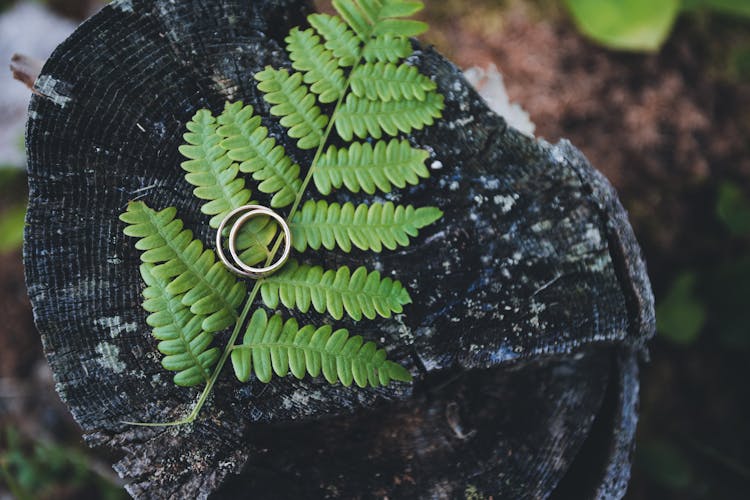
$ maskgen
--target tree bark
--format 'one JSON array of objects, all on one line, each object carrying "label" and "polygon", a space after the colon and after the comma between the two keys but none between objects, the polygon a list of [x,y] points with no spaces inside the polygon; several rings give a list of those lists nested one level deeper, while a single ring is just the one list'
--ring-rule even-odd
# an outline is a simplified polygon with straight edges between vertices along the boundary
[{"label": "tree bark", "polygon": [[[267,65],[289,67],[282,40],[291,27],[304,24],[310,6],[299,0],[116,1],[83,25],[53,53],[36,82],[27,132],[30,200],[24,257],[34,314],[60,394],[83,429],[88,443],[110,449],[130,493],[139,498],[206,498],[241,494],[257,498],[318,497],[460,497],[473,492],[497,497],[622,496],[626,488],[636,419],[638,355],[654,331],[653,297],[637,243],[613,188],[570,143],[551,144],[522,135],[489,110],[453,65],[431,49],[417,45],[410,62],[435,79],[447,102],[442,121],[408,138],[430,152],[431,179],[385,197],[406,204],[439,206],[446,216],[403,250],[380,253],[305,252],[304,258],[330,269],[343,264],[390,271],[408,287],[414,303],[394,320],[335,323],[389,347],[389,357],[407,366],[415,377],[414,385],[393,385],[384,389],[348,389],[314,380],[277,379],[266,385],[253,381],[242,385],[225,372],[199,419],[193,424],[171,428],[135,428],[122,421],[174,421],[189,412],[199,390],[177,388],[162,367],[142,309],[138,254],[118,218],[130,199],[145,199],[153,208],[177,207],[180,218],[205,242],[212,241],[208,223],[183,176],[178,149],[186,123],[200,107],[219,113],[226,101],[242,100],[264,116],[264,124],[300,165],[310,165],[311,153],[297,149],[274,119],[254,84],[253,75]],[[321,324],[320,315],[294,314],[303,323]],[[342,192],[328,198],[335,201],[366,200]]]}]

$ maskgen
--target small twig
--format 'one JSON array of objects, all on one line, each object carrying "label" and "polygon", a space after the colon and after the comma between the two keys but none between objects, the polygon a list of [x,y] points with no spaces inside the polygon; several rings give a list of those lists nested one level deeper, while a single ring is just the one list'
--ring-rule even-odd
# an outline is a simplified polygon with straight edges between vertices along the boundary
[{"label": "small twig", "polygon": [[12,55],[10,66],[13,78],[21,82],[29,88],[33,92],[39,95],[39,92],[34,89],[34,85],[44,65],[45,61],[21,54],[16,54]]}]

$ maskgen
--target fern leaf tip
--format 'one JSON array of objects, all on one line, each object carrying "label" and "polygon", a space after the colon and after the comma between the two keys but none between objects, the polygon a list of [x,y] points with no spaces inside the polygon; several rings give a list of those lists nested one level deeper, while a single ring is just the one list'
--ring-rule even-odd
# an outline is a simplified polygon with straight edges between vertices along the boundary
[{"label": "fern leaf tip", "polygon": [[409,383],[413,382],[413,376],[406,368],[399,364],[392,361],[385,361],[385,368],[389,377],[393,380],[406,383]]}]

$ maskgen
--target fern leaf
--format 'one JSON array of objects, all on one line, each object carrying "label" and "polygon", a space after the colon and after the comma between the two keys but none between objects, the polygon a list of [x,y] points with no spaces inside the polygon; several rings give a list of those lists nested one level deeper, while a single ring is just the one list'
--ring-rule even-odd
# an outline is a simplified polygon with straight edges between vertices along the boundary
[{"label": "fern leaf", "polygon": [[[298,179],[299,167],[295,165],[281,152],[282,160],[275,163],[268,161],[268,157],[275,158],[278,154],[268,155],[262,158],[248,158],[248,152],[238,148],[231,150],[228,155],[225,147],[227,133],[236,131],[239,135],[239,126],[251,123],[252,107],[243,108],[242,103],[227,104],[224,111],[217,121],[208,110],[200,110],[187,125],[190,132],[184,135],[188,144],[180,147],[182,154],[190,159],[181,165],[187,171],[186,180],[196,186],[194,193],[198,198],[208,200],[202,207],[202,212],[213,216],[208,224],[217,229],[221,221],[231,210],[250,203],[250,190],[245,188],[245,180],[237,178],[238,168],[234,161],[242,161],[241,169],[248,172],[256,168],[254,178],[262,181],[259,187],[262,192],[275,193],[271,201],[273,207],[286,206],[294,200],[302,182]],[[241,259],[249,265],[254,265],[266,259],[270,252],[267,247],[268,220],[254,219],[254,223],[243,226],[238,242],[238,248],[243,251]],[[275,141],[268,138],[264,146],[273,151]],[[238,138],[233,144],[237,146]],[[253,123],[247,125],[252,128]]]},{"label": "fern leaf", "polygon": [[295,72],[290,75],[286,69],[276,70],[269,66],[263,71],[258,73],[254,76],[259,82],[258,87],[264,94],[264,99],[269,103],[274,105],[270,111],[272,115],[281,117],[280,123],[288,129],[288,134],[291,138],[298,139],[297,144],[300,149],[312,149],[318,147],[323,138],[324,130],[328,122],[328,117],[322,113],[316,104],[315,96],[311,94],[303,83],[301,73]]},{"label": "fern leaf", "polygon": [[304,313],[308,312],[311,304],[318,313],[328,312],[334,319],[341,319],[345,313],[358,322],[363,316],[372,320],[378,315],[387,318],[393,313],[402,313],[404,305],[411,303],[411,299],[407,291],[400,282],[387,277],[382,279],[378,271],[368,272],[363,266],[352,272],[345,265],[336,270],[324,270],[319,266],[311,266],[291,261],[281,271],[264,279],[261,288],[262,297],[266,306],[272,309],[277,308],[280,301],[286,308],[296,308]]},{"label": "fern leaf", "polygon": [[367,43],[373,35],[388,34],[407,37],[416,36],[427,30],[427,25],[422,22],[410,20],[397,19],[410,16],[424,8],[422,2],[402,0],[333,0],[333,5],[336,10],[358,36]]},{"label": "fern leaf", "polygon": [[202,241],[194,239],[191,231],[184,229],[182,221],[175,218],[176,210],[174,206],[158,212],[150,208],[143,202],[132,202],[119,218],[128,225],[124,231],[126,235],[139,238],[135,247],[144,252],[141,256],[142,262],[156,265],[150,272],[159,279],[169,280],[166,290],[171,294],[181,297],[181,301],[196,315],[206,316],[202,323],[202,328],[208,332],[220,331],[234,323],[238,317],[237,310],[243,300],[245,292],[245,284],[237,280],[229,273],[221,262],[217,262],[213,251],[209,249],[204,250]]},{"label": "fern leaf", "polygon": [[411,206],[395,206],[390,201],[384,204],[376,203],[369,206],[363,204],[356,207],[351,203],[340,204],[309,200],[295,216],[290,225],[294,248],[303,253],[308,247],[317,250],[323,247],[330,250],[337,246],[345,252],[350,252],[353,246],[365,251],[381,252],[384,247],[390,250],[409,245],[409,237],[417,237],[419,229],[433,223],[442,216],[442,212],[434,207],[415,208]]},{"label": "fern leaf", "polygon": [[[208,110],[199,110],[186,127],[191,131],[183,136],[188,144],[180,147],[180,152],[190,160],[182,162],[183,169],[187,171],[186,180],[196,186],[194,193],[196,197],[209,201],[201,207],[202,212],[213,216],[208,224],[215,229],[231,210],[251,203],[251,191],[245,188],[245,181],[237,177],[239,168],[233,161],[245,161],[244,157],[235,151],[231,151],[233,158],[228,157],[226,149],[220,142],[226,136],[219,134],[219,124]],[[264,180],[260,185],[261,192],[275,193],[271,203],[274,207],[287,205],[293,201],[302,182],[298,179],[299,167],[294,170],[290,160],[271,165],[261,164],[259,168],[265,170],[256,176],[256,180]],[[264,237],[265,233],[251,234],[255,229],[262,229],[268,225],[267,221],[263,227],[256,228],[249,224],[243,227],[238,243],[238,248],[243,251],[243,261],[251,265],[255,265],[268,257],[269,250],[259,243]],[[241,111],[246,111],[241,102],[227,105],[219,120],[230,124],[240,121],[244,124],[252,113],[252,108],[240,118]],[[279,172],[283,181],[265,180]],[[253,162],[246,162],[243,166],[247,171],[247,165]]]},{"label": "fern leaf", "polygon": [[319,37],[310,29],[304,31],[294,28],[290,32],[286,39],[288,52],[293,63],[293,68],[304,73],[303,81],[310,86],[310,90],[318,95],[320,103],[329,103],[337,101],[345,91],[346,81],[343,71],[331,52],[322,45]]},{"label": "fern leaf", "polygon": [[342,329],[334,331],[329,325],[318,328],[308,325],[300,328],[296,320],[292,318],[284,322],[278,313],[269,319],[264,310],[260,309],[253,314],[241,344],[234,347],[231,358],[236,377],[245,383],[253,372],[261,382],[268,383],[274,375],[285,377],[290,371],[298,379],[303,379],[306,373],[313,377],[323,375],[330,384],[340,382],[347,387],[354,383],[363,388],[369,386],[375,387],[388,385],[392,380],[410,382],[412,378],[409,372],[398,364],[387,360],[385,350],[378,348],[374,342],[364,342],[361,336],[350,336],[347,330]]},{"label": "fern leaf", "polygon": [[310,24],[325,40],[325,47],[332,52],[338,63],[341,67],[350,67],[356,64],[360,60],[362,50],[360,46],[360,42],[356,36],[339,17],[323,14],[313,14],[307,17]]},{"label": "fern leaf", "polygon": [[373,194],[377,189],[386,193],[390,192],[393,186],[404,188],[407,184],[418,185],[420,178],[429,178],[429,172],[424,163],[429,155],[427,151],[411,147],[408,141],[394,139],[389,142],[380,141],[376,143],[374,148],[370,143],[352,143],[349,148],[338,149],[333,145],[321,157],[314,171],[313,178],[318,191],[324,195],[329,195],[333,188],[337,189],[344,186],[353,193],[357,193],[361,190],[368,194]]},{"label": "fern leaf", "polygon": [[419,101],[424,101],[428,92],[436,90],[436,84],[430,79],[420,73],[416,67],[405,64],[397,65],[390,63],[366,63],[356,68],[352,75],[350,83],[352,91],[357,97],[386,102],[393,100],[399,101],[415,99]]},{"label": "fern leaf", "polygon": [[200,210],[205,214],[213,216],[208,224],[216,229],[227,213],[237,207],[248,204],[251,196],[251,191],[245,188],[245,180],[237,178],[238,168],[226,154],[225,150],[219,144],[221,138],[217,133],[216,119],[206,109],[198,111],[187,125],[189,132],[183,136],[187,144],[180,146],[179,150],[188,160],[181,163],[183,169],[188,172],[185,177],[188,182],[196,187],[193,192],[197,198],[207,201]]},{"label": "fern leaf", "polygon": [[426,125],[432,125],[435,118],[440,117],[444,104],[442,95],[434,92],[426,93],[425,101],[414,100],[400,101],[375,101],[361,98],[352,93],[347,96],[346,102],[339,110],[335,123],[338,134],[344,141],[351,141],[354,135],[362,139],[369,137],[380,139],[384,133],[395,137],[400,131],[408,135],[415,129],[421,129]]},{"label": "fern leaf", "polygon": [[219,145],[226,150],[228,159],[240,162],[239,169],[243,172],[252,173],[253,178],[260,182],[258,188],[262,193],[273,194],[271,206],[275,208],[285,207],[293,202],[301,188],[302,182],[299,177],[300,167],[288,157],[283,147],[277,144],[273,138],[269,137],[267,129],[261,125],[261,118],[253,114],[253,106],[243,106],[242,101],[227,105],[218,119],[219,126],[217,132],[222,139]]},{"label": "fern leaf", "polygon": [[371,23],[372,19],[367,17],[364,13],[359,10],[356,0],[333,0],[333,6],[340,15],[361,40],[366,41],[371,37],[372,33]]},{"label": "fern leaf", "polygon": [[384,34],[370,40],[363,50],[362,55],[367,62],[386,62],[395,63],[409,56],[412,52],[412,47],[410,41],[406,38],[389,34]]},{"label": "fern leaf", "polygon": [[174,380],[176,385],[190,387],[209,381],[212,368],[220,357],[220,350],[216,347],[211,347],[214,337],[211,333],[204,331],[201,326],[204,317],[193,314],[181,301],[180,297],[168,292],[168,281],[153,274],[154,265],[145,263],[140,266],[141,275],[147,286],[142,293],[145,299],[143,307],[150,314],[147,319],[147,324],[153,328],[152,334],[159,341],[158,350],[165,355],[162,361],[162,366],[169,371],[175,371]]}]

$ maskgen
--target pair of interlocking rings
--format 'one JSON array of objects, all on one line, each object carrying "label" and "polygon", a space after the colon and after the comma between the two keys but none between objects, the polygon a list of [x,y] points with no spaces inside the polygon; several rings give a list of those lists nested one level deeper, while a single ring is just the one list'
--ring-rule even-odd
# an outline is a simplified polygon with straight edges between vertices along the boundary
[{"label": "pair of interlocking rings", "polygon": [[[245,205],[234,210],[227,214],[219,226],[216,235],[216,250],[219,258],[228,269],[238,275],[259,279],[269,275],[280,269],[290,257],[292,241],[290,228],[285,220],[278,214],[269,208],[259,205]],[[241,229],[249,220],[261,216],[267,216],[276,221],[284,234],[284,248],[280,258],[269,263],[264,267],[253,267],[242,261],[238,253],[237,244],[237,239]],[[228,245],[231,261],[226,256],[223,247],[223,233],[225,229],[234,218],[228,237]]]}]

